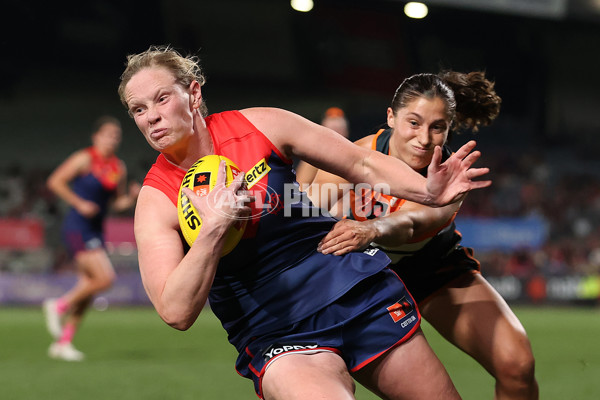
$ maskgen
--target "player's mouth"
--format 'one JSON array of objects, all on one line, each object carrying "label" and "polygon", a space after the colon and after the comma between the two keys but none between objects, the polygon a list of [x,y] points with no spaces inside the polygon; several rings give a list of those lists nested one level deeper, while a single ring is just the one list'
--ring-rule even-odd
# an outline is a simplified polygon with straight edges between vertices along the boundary
[{"label": "player's mouth", "polygon": [[414,151],[419,155],[421,156],[429,154],[431,151],[431,149],[418,146],[412,146]]},{"label": "player's mouth", "polygon": [[150,132],[150,138],[152,138],[154,140],[158,140],[164,136],[167,132],[167,129],[165,128],[161,128],[159,129],[155,129]]}]

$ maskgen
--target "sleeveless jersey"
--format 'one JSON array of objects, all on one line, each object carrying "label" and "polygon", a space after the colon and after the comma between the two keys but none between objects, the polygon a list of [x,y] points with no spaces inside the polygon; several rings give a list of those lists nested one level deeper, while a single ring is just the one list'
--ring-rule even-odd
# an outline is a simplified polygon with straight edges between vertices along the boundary
[{"label": "sleeveless jersey", "polygon": [[117,187],[124,173],[121,161],[114,155],[107,158],[103,157],[92,147],[84,149],[91,157],[91,164],[89,173],[78,176],[71,182],[71,189],[79,196],[84,199],[95,203],[99,206],[100,212],[92,218],[87,218],[79,214],[74,208],[70,208],[63,223],[63,231],[70,232],[86,232],[90,234],[101,234],[102,230],[102,225],[107,213],[109,201],[116,192]]},{"label": "sleeveless jersey", "polygon": [[[290,325],[303,319],[333,302],[362,280],[384,269],[390,262],[383,252],[372,249],[339,257],[318,253],[316,249],[318,242],[331,228],[336,220],[322,216],[298,188],[292,168],[292,161],[286,158],[259,130],[238,111],[228,111],[207,117],[206,122],[214,147],[215,154],[226,156],[245,172],[248,189],[258,199],[251,205],[252,214],[240,243],[228,254],[221,258],[209,296],[210,306],[228,333],[230,341],[240,352],[252,338]],[[178,190],[186,171],[173,165],[161,154],[146,176],[144,184],[160,189],[176,207]]]},{"label": "sleeveless jersey", "polygon": [[[431,259],[438,259],[446,255],[458,245],[461,239],[460,235],[456,230],[453,217],[452,220],[437,232],[433,232],[425,237],[415,238],[408,243],[394,247],[386,247],[374,244],[375,248],[380,248],[386,252],[394,265],[406,257],[418,254]],[[365,220],[387,215],[401,208],[405,200],[374,192],[360,194],[361,198],[358,202],[352,196],[351,209],[345,212],[344,217],[357,220]],[[372,149],[389,156],[389,145],[392,129],[379,129],[373,138]],[[449,147],[445,145],[443,149],[443,160],[447,159],[452,153]],[[404,262],[411,262],[407,258]],[[355,192],[353,196],[359,196]]]}]

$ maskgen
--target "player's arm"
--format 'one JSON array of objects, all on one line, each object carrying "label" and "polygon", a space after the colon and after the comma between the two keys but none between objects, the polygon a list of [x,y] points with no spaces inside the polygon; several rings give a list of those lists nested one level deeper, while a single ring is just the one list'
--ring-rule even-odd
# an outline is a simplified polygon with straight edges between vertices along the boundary
[{"label": "player's arm", "polygon": [[60,198],[76,210],[82,215],[89,218],[95,216],[99,211],[98,205],[79,196],[71,189],[70,184],[77,176],[90,169],[91,159],[88,152],[81,150],[74,153],[61,163],[49,176],[47,180],[47,187]]},{"label": "player's arm", "polygon": [[318,246],[318,250],[325,254],[343,255],[349,252],[363,249],[373,242],[386,247],[394,247],[419,240],[434,235],[446,226],[453,220],[461,205],[462,200],[443,207],[434,208],[411,202],[405,202],[400,209],[386,216],[363,221],[344,219],[338,222],[332,229],[321,241]]},{"label": "player's arm", "polygon": [[[334,174],[323,170],[317,170],[316,174],[310,185],[305,190],[311,201],[316,206],[328,211],[334,216],[341,217],[344,210],[337,210],[341,203],[340,199],[348,195],[349,191],[353,186],[345,179],[340,176]],[[366,149],[370,149],[370,145],[374,135],[370,135],[357,140],[354,144]]]},{"label": "player's arm", "polygon": [[133,182],[127,183],[127,171],[125,163],[121,161],[121,177],[118,184],[116,196],[112,204],[113,209],[118,212],[124,211],[134,206],[140,191],[141,187],[138,182]]},{"label": "player's arm", "polygon": [[458,200],[460,195],[470,190],[489,186],[492,181],[472,181],[488,172],[488,168],[470,168],[481,154],[476,151],[471,153],[475,145],[474,141],[470,142],[462,147],[442,164],[441,148],[436,148],[426,179],[399,160],[372,150],[361,148],[335,132],[293,113],[281,109],[263,108],[254,108],[241,111],[260,131],[264,133],[279,150],[289,158],[297,157],[319,168],[332,173],[354,183],[365,183],[374,187],[383,182],[389,184],[391,195],[413,201],[434,206],[442,206]]},{"label": "player's arm", "polygon": [[[188,189],[184,191],[194,206],[202,220],[202,226],[195,241],[186,254],[179,232],[179,225],[176,207],[160,190],[147,186],[143,187],[137,201],[134,223],[141,277],[147,294],[161,318],[169,325],[180,330],[188,329],[194,323],[205,304],[218,266],[225,237],[230,226],[236,221],[235,212],[239,217],[250,211],[247,207],[239,207],[235,209],[224,209],[227,205],[220,204],[215,195],[219,186],[225,187],[225,163],[222,163],[221,168],[215,189],[206,196],[198,196]],[[225,189],[236,193],[243,182],[243,173],[234,181]]]},{"label": "player's arm", "polygon": [[296,168],[296,180],[299,184],[301,191],[306,191],[313,181],[315,177],[317,170],[314,166],[302,160],[298,164]]}]

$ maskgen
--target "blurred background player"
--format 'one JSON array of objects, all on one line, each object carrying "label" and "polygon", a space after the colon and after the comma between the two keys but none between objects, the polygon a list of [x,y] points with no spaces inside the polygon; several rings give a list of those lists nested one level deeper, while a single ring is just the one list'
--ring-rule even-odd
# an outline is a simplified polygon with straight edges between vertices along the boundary
[{"label": "blurred background player", "polygon": [[47,184],[51,191],[70,206],[69,210],[63,222],[62,234],[67,250],[76,263],[78,279],[74,287],[59,298],[45,300],[43,306],[48,330],[55,340],[48,350],[49,357],[69,361],[81,361],[85,355],[73,347],[72,341],[84,314],[90,305],[95,295],[110,288],[116,277],[112,264],[104,247],[103,224],[110,205],[116,211],[123,211],[134,206],[140,188],[138,183],[132,183],[127,187],[127,173],[125,164],[115,154],[121,142],[122,132],[120,121],[112,116],[103,116],[96,121],[91,138],[93,145],[75,152],[59,165],[48,177]]},{"label": "blurred background player", "polygon": [[[352,193],[349,202],[331,210],[344,217],[319,244],[320,251],[326,254],[340,255],[364,248],[374,242],[388,254],[393,262],[392,269],[397,272],[417,302],[423,317],[449,341],[475,359],[496,379],[495,399],[538,399],[538,387],[534,372],[534,359],[529,341],[524,328],[504,300],[480,273],[480,263],[473,256],[473,250],[460,245],[461,236],[453,222],[462,202],[439,208],[432,208],[389,196],[370,193]],[[357,144],[395,157],[404,161],[415,170],[425,175],[436,146],[442,146],[445,159],[452,153],[447,144],[451,132],[466,129],[476,132],[480,126],[489,125],[499,114],[501,100],[494,90],[494,84],[485,78],[482,72],[463,73],[447,71],[440,74],[420,74],[409,77],[397,88],[391,105],[387,110],[387,124],[376,133],[358,140]],[[344,183],[339,177],[319,170],[314,183]]]},{"label": "blurred background player", "polygon": [[[349,124],[344,112],[341,108],[335,107],[329,107],[326,111],[320,124],[338,133],[344,137],[349,139]],[[317,172],[317,168],[306,162],[301,160],[296,167],[296,179],[300,186],[300,190],[305,190],[313,180]]]}]

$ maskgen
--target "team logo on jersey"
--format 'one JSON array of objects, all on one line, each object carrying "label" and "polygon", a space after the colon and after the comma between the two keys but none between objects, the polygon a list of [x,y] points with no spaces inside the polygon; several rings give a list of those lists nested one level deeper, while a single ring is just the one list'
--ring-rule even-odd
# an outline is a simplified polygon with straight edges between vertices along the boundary
[{"label": "team logo on jersey", "polygon": [[263,158],[253,167],[246,173],[245,178],[246,184],[248,189],[255,185],[258,181],[268,174],[271,169],[264,158]]},{"label": "team logo on jersey", "polygon": [[317,349],[320,346],[316,343],[308,343],[275,343],[268,347],[262,354],[266,362],[267,361],[274,357],[287,352],[311,352]]},{"label": "team logo on jersey", "polygon": [[402,297],[399,301],[392,305],[387,308],[388,312],[395,323],[399,322],[405,319],[400,325],[404,328],[409,324],[417,319],[415,315],[410,315],[414,313],[414,308],[412,304],[408,301],[406,297]]}]

